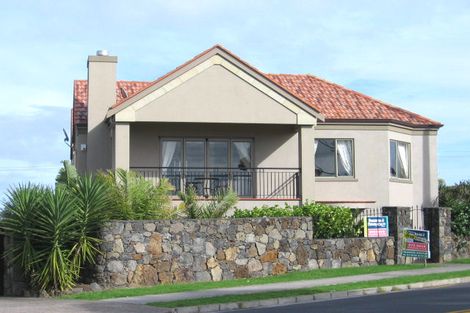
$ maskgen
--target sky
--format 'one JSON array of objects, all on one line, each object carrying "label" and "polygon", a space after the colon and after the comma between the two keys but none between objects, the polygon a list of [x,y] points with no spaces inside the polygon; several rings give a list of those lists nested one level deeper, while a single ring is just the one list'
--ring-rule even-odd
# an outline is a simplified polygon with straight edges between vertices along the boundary
[{"label": "sky", "polygon": [[439,132],[439,177],[451,184],[470,178],[470,47],[470,1],[294,1],[221,0],[139,1],[56,1],[0,1],[0,199],[8,188],[22,182],[53,184],[61,160],[69,159],[69,150],[64,142],[63,127],[69,132],[73,79],[86,79],[86,59],[100,49],[106,49],[119,58],[118,80],[153,80],[218,42],[264,72],[273,73],[310,73],[442,122],[445,126]]}]

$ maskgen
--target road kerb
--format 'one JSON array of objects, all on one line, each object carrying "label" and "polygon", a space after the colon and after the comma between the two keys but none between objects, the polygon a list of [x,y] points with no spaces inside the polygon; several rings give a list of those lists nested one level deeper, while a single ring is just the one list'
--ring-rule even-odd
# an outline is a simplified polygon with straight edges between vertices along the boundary
[{"label": "road kerb", "polygon": [[381,294],[434,287],[446,286],[466,283],[470,283],[470,277],[465,277],[463,278],[457,278],[414,283],[371,288],[358,289],[347,291],[327,292],[301,296],[277,298],[261,300],[215,304],[176,308],[172,310],[175,313],[196,313],[223,312],[241,309],[281,306],[291,305],[297,303],[305,303],[323,301],[342,299],[350,297],[354,297]]}]

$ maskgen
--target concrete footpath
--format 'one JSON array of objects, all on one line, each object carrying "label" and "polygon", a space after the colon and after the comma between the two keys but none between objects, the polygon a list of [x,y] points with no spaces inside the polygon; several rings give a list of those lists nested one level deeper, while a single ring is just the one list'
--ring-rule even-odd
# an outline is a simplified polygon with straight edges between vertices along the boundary
[{"label": "concrete footpath", "polygon": [[248,294],[264,292],[279,291],[323,286],[376,280],[401,277],[451,272],[470,270],[470,264],[447,264],[443,265],[418,269],[394,271],[388,272],[341,277],[320,279],[287,282],[266,284],[215,289],[176,293],[119,298],[101,300],[101,302],[121,303],[130,304],[144,304],[154,302],[161,302],[188,299],[230,295]]}]

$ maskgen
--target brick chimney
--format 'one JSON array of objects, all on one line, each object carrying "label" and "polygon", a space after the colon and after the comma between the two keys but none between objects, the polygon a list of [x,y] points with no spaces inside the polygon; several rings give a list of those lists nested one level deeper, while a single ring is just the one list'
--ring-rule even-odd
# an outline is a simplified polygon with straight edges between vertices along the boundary
[{"label": "brick chimney", "polygon": [[88,120],[87,143],[87,172],[91,173],[101,169],[103,170],[111,168],[112,164],[111,150],[112,144],[110,130],[106,122],[106,115],[110,107],[116,103],[116,74],[117,56],[109,56],[107,50],[100,50],[94,55],[88,57]]}]

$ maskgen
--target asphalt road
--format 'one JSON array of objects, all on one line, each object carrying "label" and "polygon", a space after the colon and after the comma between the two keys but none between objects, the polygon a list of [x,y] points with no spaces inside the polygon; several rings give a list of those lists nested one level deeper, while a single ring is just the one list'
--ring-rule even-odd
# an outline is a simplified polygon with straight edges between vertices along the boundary
[{"label": "asphalt road", "polygon": [[300,312],[304,313],[313,312],[331,313],[336,312],[345,312],[349,313],[358,312],[364,313],[365,312],[416,313],[420,312],[433,313],[450,312],[466,310],[462,312],[470,312],[470,284],[434,289],[426,289],[414,291],[408,291],[379,295],[375,295],[337,300],[275,307],[235,311],[238,313],[268,313]]}]

